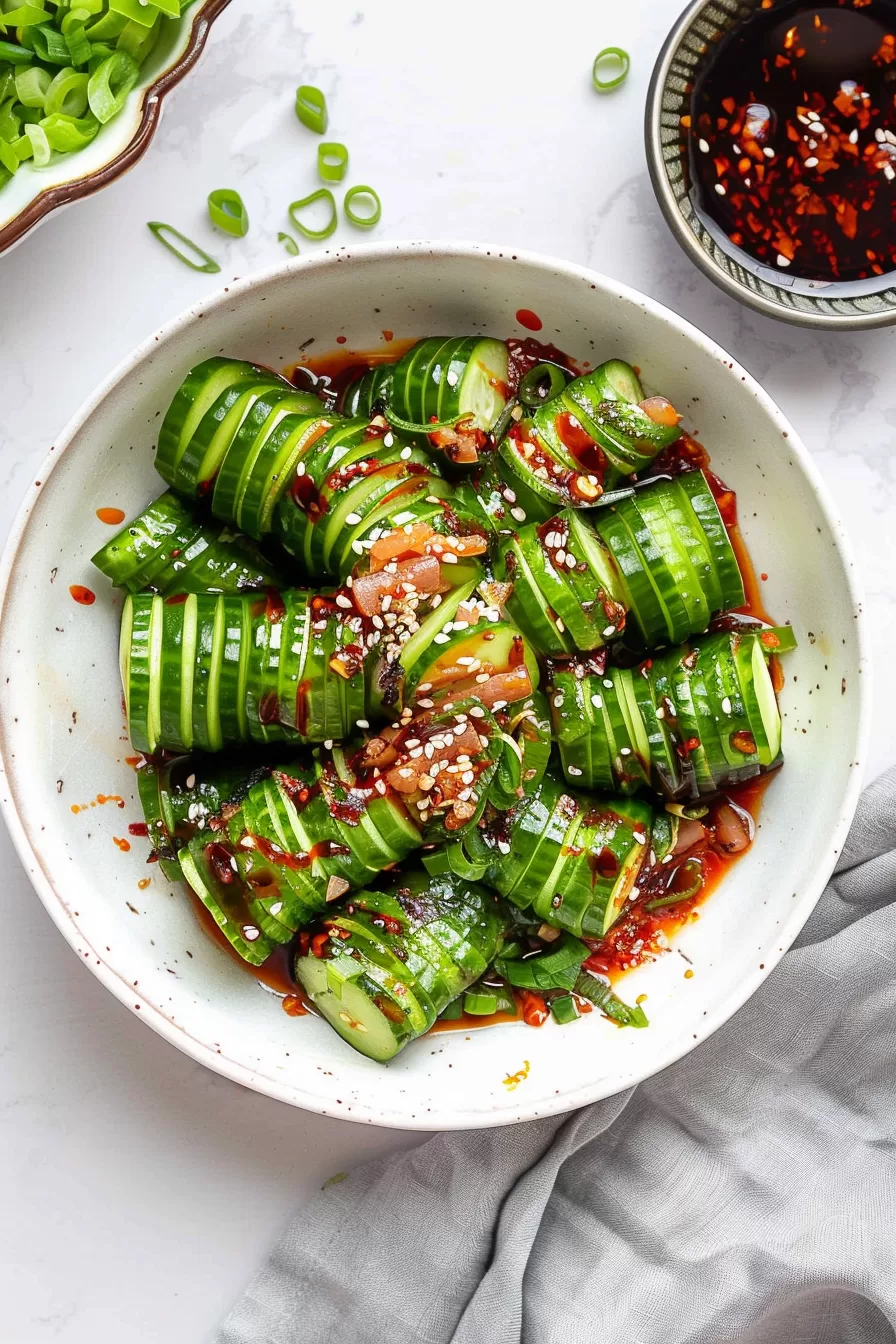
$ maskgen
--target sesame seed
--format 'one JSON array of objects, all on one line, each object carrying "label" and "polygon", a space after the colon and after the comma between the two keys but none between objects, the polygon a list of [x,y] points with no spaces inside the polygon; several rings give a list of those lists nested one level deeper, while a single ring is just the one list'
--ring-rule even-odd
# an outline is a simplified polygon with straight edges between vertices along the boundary
[{"label": "sesame seed", "polygon": [[573,765],[569,765],[567,768],[567,773],[574,776],[581,776],[583,772],[581,769]]},{"label": "sesame seed", "polygon": [[566,556],[565,550],[562,548],[557,549],[553,558],[556,565],[562,566],[565,564]]},{"label": "sesame seed", "polygon": [[394,436],[389,430],[383,437],[383,446],[390,449],[395,443]]},{"label": "sesame seed", "polygon": [[432,608],[435,609],[441,605],[442,599],[442,595],[436,594],[433,598],[431,604]]},{"label": "sesame seed", "polygon": [[566,629],[565,624],[560,617],[555,617],[555,624],[556,628],[559,633],[564,633]]},{"label": "sesame seed", "polygon": [[564,696],[561,694],[559,694],[553,698],[553,704],[555,708],[562,708],[564,701]]},{"label": "sesame seed", "polygon": [[438,633],[434,638],[434,643],[439,644],[443,644],[449,642],[449,636],[442,633]]},{"label": "sesame seed", "polygon": [[526,513],[520,506],[515,506],[511,508],[510,512],[515,521],[523,524],[526,520]]},{"label": "sesame seed", "polygon": [[663,707],[657,707],[655,713],[656,711],[656,717],[661,720],[665,718],[665,711]]},{"label": "sesame seed", "polygon": [[602,632],[602,638],[609,638],[615,633],[616,629],[615,625],[612,624],[604,628]]},{"label": "sesame seed", "polygon": [[425,698],[418,698],[417,702],[419,707],[425,709],[433,708],[434,703],[431,699]]},{"label": "sesame seed", "polygon": [[642,845],[646,843],[646,835],[637,831],[633,831],[633,838],[635,842]]},{"label": "sesame seed", "polygon": [[857,143],[859,137],[857,129],[853,129],[848,136],[850,143],[855,144]]},{"label": "sesame seed", "polygon": [[245,939],[251,942],[256,940],[260,935],[260,931],[257,927],[250,925],[243,925],[241,931]]},{"label": "sesame seed", "polygon": [[485,714],[485,710],[480,706],[472,706],[469,712],[472,717],[477,718],[482,718]]},{"label": "sesame seed", "polygon": [[715,185],[715,191],[718,195],[722,196],[726,196],[726,189],[722,183],[717,182]]},{"label": "sesame seed", "polygon": [[346,522],[351,525],[358,525],[362,520],[361,515],[353,512],[346,515]]},{"label": "sesame seed", "polygon": [[769,146],[765,146],[763,150],[764,155],[769,158],[774,158],[775,152],[773,148]]},{"label": "sesame seed", "polygon": [[817,135],[825,135],[825,126],[817,120],[808,124],[808,129],[810,133]]},{"label": "sesame seed", "polygon": [[709,144],[704,138],[700,138],[698,142],[698,147],[702,153],[708,153],[710,148]]},{"label": "sesame seed", "polygon": [[356,726],[362,730],[370,728],[369,721],[360,718],[356,720]]},{"label": "sesame seed", "polygon": [[721,708],[725,714],[730,714],[732,710],[732,704],[730,698],[726,696],[721,703]]},{"label": "sesame seed", "polygon": [[326,739],[323,744],[326,750],[332,750],[334,743],[334,739]]},{"label": "sesame seed", "polygon": [[790,260],[781,254],[779,253],[776,258],[777,263],[779,267],[786,267],[790,265]]},{"label": "sesame seed", "polygon": [[305,475],[306,467],[304,462],[300,462],[296,470],[296,476],[299,477]]},{"label": "sesame seed", "polygon": [[187,778],[185,786],[188,790],[194,788],[196,784],[196,775],[192,772]]},{"label": "sesame seed", "polygon": [[412,453],[412,448],[409,446],[401,450],[400,457],[403,460],[407,460],[411,457]]},{"label": "sesame seed", "polygon": [[803,165],[807,168],[815,168],[818,164],[818,158],[814,155],[806,158]]},{"label": "sesame seed", "polygon": [[441,558],[443,563],[447,563],[454,564],[458,563],[458,556],[450,551],[446,550]]},{"label": "sesame seed", "polygon": [[605,688],[612,689],[614,684],[611,679],[604,679],[603,684]]},{"label": "sesame seed", "polygon": [[601,709],[603,705],[602,697],[598,694],[591,694],[591,702],[596,709]]},{"label": "sesame seed", "polygon": [[362,556],[364,549],[360,541],[355,540],[351,544],[352,551],[357,555]]},{"label": "sesame seed", "polygon": [[627,756],[631,755],[631,749],[627,747],[620,747],[620,754],[623,756]]},{"label": "sesame seed", "polygon": [[450,387],[454,387],[458,384],[458,374],[453,370],[449,370],[446,376],[446,381]]},{"label": "sesame seed", "polygon": [[501,492],[504,499],[508,502],[512,504],[516,503],[517,495],[510,487],[505,487]]},{"label": "sesame seed", "polygon": [[350,609],[353,605],[351,600],[345,595],[339,592],[336,596],[336,605],[343,609]]}]

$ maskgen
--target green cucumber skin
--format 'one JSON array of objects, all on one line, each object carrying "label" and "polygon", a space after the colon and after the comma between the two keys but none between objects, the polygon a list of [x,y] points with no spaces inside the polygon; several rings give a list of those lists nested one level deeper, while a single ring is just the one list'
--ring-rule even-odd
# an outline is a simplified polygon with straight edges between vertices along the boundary
[{"label": "green cucumber skin", "polygon": [[507,401],[508,353],[504,342],[474,337],[443,338],[431,336],[413,346],[394,367],[387,398],[387,412],[415,424],[425,424],[434,421],[456,423],[464,418],[474,428],[489,432],[499,417]]},{"label": "green cucumber skin", "polygon": [[[371,1027],[367,1032],[354,1031],[340,1014],[345,1009],[323,990],[319,959],[311,955],[297,957],[295,975],[327,1020],[359,1051],[384,1061],[431,1027],[440,1013],[475,981],[499,953],[511,923],[505,904],[486,888],[451,875],[436,877],[413,871],[404,873],[384,891],[360,891],[323,928],[335,928],[350,936],[332,938],[338,961],[353,959],[357,966],[355,985],[375,965],[381,973],[368,984],[366,1005],[353,996],[347,1000],[358,1016],[346,1015]],[[381,989],[389,991],[387,1022],[396,1016],[394,1041],[376,1026],[383,1019]],[[393,1003],[411,1005],[407,1014],[393,1014]],[[372,1036],[378,1047],[386,1040],[386,1050],[369,1048]],[[342,966],[332,978],[338,989]]]},{"label": "green cucumber skin", "polygon": [[[658,656],[632,671],[615,668],[603,676],[579,666],[580,675],[559,666],[548,689],[554,737],[564,772],[574,786],[631,794],[646,785],[670,800],[705,798],[776,767],[780,762],[780,717],[768,672],[761,632],[744,629],[708,635]],[[619,753],[620,740],[628,747],[625,761]],[[635,728],[636,743],[627,725]]]},{"label": "green cucumber skin", "polygon": [[504,827],[504,843],[510,851],[497,854],[485,878],[500,894],[544,922],[578,936],[601,936],[625,905],[649,853],[653,808],[640,800],[603,800],[570,791],[547,774],[536,792],[507,817]]},{"label": "green cucumber skin", "polygon": [[384,407],[389,397],[393,375],[393,365],[385,364],[370,368],[358,378],[352,381],[343,391],[338,402],[338,410],[340,414],[349,417],[372,417],[377,406]]}]

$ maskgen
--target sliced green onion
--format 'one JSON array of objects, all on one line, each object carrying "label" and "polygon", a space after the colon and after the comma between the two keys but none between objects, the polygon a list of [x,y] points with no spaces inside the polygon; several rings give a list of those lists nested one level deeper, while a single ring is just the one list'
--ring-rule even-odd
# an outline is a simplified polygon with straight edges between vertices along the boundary
[{"label": "sliced green onion", "polygon": [[[158,221],[151,221],[147,226],[160,243],[191,269],[202,272],[212,274],[220,271],[220,265],[199,246],[172,226]],[[185,254],[177,245],[179,242],[192,251],[192,256]]]},{"label": "sliced green onion", "polygon": [[492,1016],[498,1009],[498,997],[494,992],[469,990],[464,994],[463,1003],[463,1011],[467,1014],[477,1016]]},{"label": "sliced green onion", "polygon": [[87,35],[91,42],[105,42],[115,40],[123,30],[128,21],[125,16],[110,12],[104,12],[86,31]]},{"label": "sliced green onion", "polygon": [[[593,66],[592,77],[594,88],[601,93],[613,91],[623,83],[628,75],[630,67],[630,56],[624,49],[617,47],[608,47],[601,50],[596,57]],[[599,66],[610,67],[601,75]]]},{"label": "sliced green onion", "polygon": [[168,17],[179,18],[182,12],[181,0],[152,0],[153,6]]},{"label": "sliced green onion", "polygon": [[133,58],[123,51],[114,53],[101,63],[89,77],[88,90],[88,100],[91,111],[103,125],[121,110],[128,94],[139,78],[139,68]]},{"label": "sliced green onion", "polygon": [[0,61],[9,62],[14,65],[30,64],[33,59],[33,54],[29,49],[7,41],[0,41]]},{"label": "sliced green onion", "polygon": [[14,110],[16,105],[15,100],[9,100],[0,107],[0,139],[6,141],[11,144],[19,135],[21,130],[21,120]]},{"label": "sliced green onion", "polygon": [[127,23],[119,35],[116,44],[116,49],[127,52],[140,65],[151,52],[155,45],[162,27],[158,20],[150,27],[146,27],[133,20]]},{"label": "sliced green onion", "polygon": [[339,142],[325,142],[318,145],[318,174],[322,181],[329,182],[341,182],[345,175],[349,160],[349,154],[346,146]]},{"label": "sliced green onion", "polygon": [[[337,224],[337,208],[334,196],[328,188],[320,188],[306,197],[291,203],[289,207],[289,215],[294,225],[302,235],[311,240],[318,241],[328,238],[335,231]],[[314,204],[319,200],[323,200],[329,203],[331,214],[329,221],[322,229],[315,230],[302,223],[298,217],[298,211]]]},{"label": "sliced green onion", "polygon": [[520,380],[518,395],[519,401],[528,408],[536,408],[557,395],[564,389],[568,380],[564,372],[558,365],[548,362],[541,362],[526,372]]},{"label": "sliced green onion", "polygon": [[111,13],[115,13],[148,28],[153,25],[157,17],[157,11],[154,5],[147,3],[143,0],[109,0],[109,9]]},{"label": "sliced green onion", "polygon": [[582,964],[589,954],[587,946],[571,935],[563,934],[552,947],[550,952],[534,955],[521,960],[498,958],[495,963],[496,970],[512,985],[522,988],[541,990],[558,989],[572,989]]},{"label": "sliced green onion", "polygon": [[88,83],[88,75],[69,68],[60,71],[53,80],[46,93],[44,104],[44,111],[48,116],[58,113],[73,117],[82,117],[86,111],[88,99],[87,91]]},{"label": "sliced green onion", "polygon": [[[366,229],[374,227],[380,220],[382,213],[382,203],[374,189],[366,185],[359,185],[349,189],[346,193],[343,203],[343,208],[347,219],[356,227]],[[373,213],[358,215],[353,208],[354,202],[359,198],[366,198],[373,203]]]},{"label": "sliced green onion", "polygon": [[15,174],[20,164],[20,160],[14,148],[4,139],[0,138],[0,165],[10,174]]},{"label": "sliced green onion", "polygon": [[39,124],[45,132],[52,150],[63,153],[75,151],[84,147],[94,139],[101,125],[92,114],[79,118],[69,115],[58,113],[43,118]]},{"label": "sliced green onion", "polygon": [[319,88],[308,85],[302,85],[297,89],[295,107],[297,118],[309,129],[319,134],[325,134],[328,123],[328,116],[326,98]]},{"label": "sliced green onion", "polygon": [[455,428],[471,418],[472,413],[468,413],[462,417],[453,420],[435,421],[429,423],[409,421],[404,419],[387,408],[386,417],[392,426],[406,432],[412,433],[429,434],[441,430]]},{"label": "sliced green onion", "polygon": [[70,57],[67,43],[60,31],[48,24],[38,26],[30,35],[34,45],[35,54],[48,63],[58,65],[65,66],[69,65]]},{"label": "sliced green onion", "polygon": [[559,1025],[565,1025],[580,1019],[580,1011],[572,994],[563,994],[551,999],[549,1005],[552,1016]]},{"label": "sliced green onion", "polygon": [[69,53],[70,62],[72,66],[86,65],[92,53],[91,45],[86,35],[83,23],[73,25],[65,32],[65,38]]},{"label": "sliced green onion", "polygon": [[91,76],[103,62],[114,54],[114,49],[106,43],[93,43],[92,46],[91,58],[88,64],[88,72]]},{"label": "sliced green onion", "polygon": [[621,1026],[643,1028],[649,1025],[647,1017],[640,1005],[633,1007],[625,1003],[616,995],[607,982],[587,971],[582,971],[575,983],[574,992],[591,1002],[606,1016]]},{"label": "sliced green onion", "polygon": [[284,247],[287,253],[292,256],[298,255],[300,250],[298,245],[291,235],[282,231],[278,233],[278,240]]},{"label": "sliced green onion", "polygon": [[686,861],[675,873],[672,879],[672,884],[666,896],[648,902],[644,908],[649,911],[678,904],[683,901],[693,899],[702,889],[704,878],[703,866],[699,858],[695,857]]},{"label": "sliced green onion", "polygon": [[249,218],[245,205],[239,193],[233,189],[223,188],[210,192],[208,199],[209,216],[213,224],[234,237],[244,237],[249,229]]},{"label": "sliced green onion", "polygon": [[27,108],[43,108],[47,93],[52,83],[52,77],[49,72],[38,66],[32,66],[27,69],[18,71],[15,76],[16,94],[20,103]]},{"label": "sliced green onion", "polygon": [[0,10],[0,27],[13,28],[26,28],[38,25],[52,18],[50,13],[36,5],[24,4],[18,8],[4,13]]},{"label": "sliced green onion", "polygon": [[49,163],[52,151],[45,131],[41,125],[32,123],[25,126],[25,134],[31,143],[33,163],[37,167],[44,167]]}]

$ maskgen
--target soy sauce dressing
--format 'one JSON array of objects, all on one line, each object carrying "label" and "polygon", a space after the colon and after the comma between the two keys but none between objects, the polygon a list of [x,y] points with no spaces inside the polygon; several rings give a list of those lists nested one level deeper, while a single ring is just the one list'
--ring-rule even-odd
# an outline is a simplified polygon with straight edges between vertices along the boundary
[{"label": "soy sauce dressing", "polygon": [[835,285],[842,296],[872,292],[891,282],[896,262],[896,8],[895,0],[842,0],[811,7],[803,0],[763,0],[763,7],[733,29],[710,55],[694,84],[689,114],[683,118],[683,153],[693,203],[701,219],[726,253],[748,269],[804,291]]},{"label": "soy sauce dressing", "polygon": [[[741,855],[719,853],[703,846],[699,851],[704,870],[703,886],[693,898],[651,912],[646,907],[657,894],[648,884],[604,940],[586,940],[594,951],[585,965],[614,982],[628,970],[662,956],[677,931],[699,917],[699,907],[716,889]],[[771,622],[761,600],[760,586],[738,526],[734,493],[709,470],[709,454],[695,439],[686,434],[658,457],[644,475],[644,479],[701,467],[706,473],[736,553],[744,579],[747,601],[737,614]],[[292,974],[299,939],[276,948],[261,967],[250,967],[233,948],[199,898],[187,887],[200,928],[233,962],[282,999],[285,1012],[294,1017],[316,1012]],[[393,340],[388,349],[362,352],[343,349],[303,359],[289,370],[288,375],[298,388],[320,392],[332,402],[352,380],[373,366],[396,362],[415,342]],[[464,1030],[520,1020],[539,1026],[549,1015],[541,997],[526,991],[515,991],[518,1015],[502,1012],[489,1016],[462,1015],[454,1020],[437,1022],[432,1031]],[[515,389],[523,373],[541,361],[556,363],[574,377],[585,369],[555,347],[529,338],[509,340],[511,388]],[[757,822],[763,797],[772,774],[728,789],[719,801],[729,800]],[[585,1000],[579,1004],[584,1013],[592,1009]],[[683,858],[698,856],[696,850]],[[678,865],[670,865],[673,876]]]}]

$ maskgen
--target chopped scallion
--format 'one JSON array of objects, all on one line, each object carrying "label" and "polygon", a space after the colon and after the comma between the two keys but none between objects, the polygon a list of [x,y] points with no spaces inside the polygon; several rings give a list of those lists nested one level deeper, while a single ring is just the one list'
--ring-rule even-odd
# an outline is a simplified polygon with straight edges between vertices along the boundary
[{"label": "chopped scallion", "polygon": [[329,182],[341,182],[345,175],[349,160],[349,154],[345,145],[338,142],[325,142],[318,145],[318,174],[322,181]]},{"label": "chopped scallion", "polygon": [[627,77],[630,69],[630,56],[624,49],[617,47],[606,47],[599,52],[594,61],[592,75],[594,88],[601,93],[611,92],[621,85]]},{"label": "chopped scallion", "polygon": [[320,89],[310,85],[302,85],[297,89],[295,107],[297,118],[308,128],[318,134],[325,134],[328,124],[328,115],[326,99]]},{"label": "chopped scallion", "polygon": [[210,192],[208,199],[208,209],[212,223],[234,237],[244,237],[248,231],[249,219],[245,205],[239,193],[233,189],[223,188]]},{"label": "chopped scallion", "polygon": [[[320,188],[306,197],[293,202],[289,207],[289,215],[294,225],[304,237],[314,241],[321,241],[332,235],[337,225],[337,208],[334,196],[328,188]],[[304,224],[298,217],[298,212],[314,204],[320,200],[327,202],[330,209],[330,218],[322,229],[314,229]]]},{"label": "chopped scallion", "polygon": [[[380,220],[382,213],[382,206],[380,198],[372,187],[365,185],[359,185],[349,189],[346,193],[343,204],[343,208],[347,219],[356,227],[366,229],[374,227]],[[359,214],[354,210],[354,202],[359,199],[365,199],[372,203],[373,207],[371,213]]]},{"label": "chopped scallion", "polygon": [[278,241],[282,244],[286,251],[290,256],[294,256],[298,255],[300,250],[298,245],[291,235],[282,231],[278,233]]},{"label": "chopped scallion", "polygon": [[123,51],[117,51],[101,63],[89,77],[88,88],[88,100],[91,111],[103,125],[121,110],[128,94],[139,78],[139,67],[132,57]]},{"label": "chopped scallion", "polygon": [[[160,243],[191,269],[202,272],[212,274],[220,271],[220,265],[199,246],[172,226],[158,221],[150,221],[147,226]],[[191,251],[193,256],[188,255],[177,246],[178,242]]]},{"label": "chopped scallion", "polygon": [[520,402],[527,407],[532,408],[538,407],[560,393],[566,385],[567,378],[560,366],[547,362],[540,362],[526,372],[520,381],[518,395]]}]

